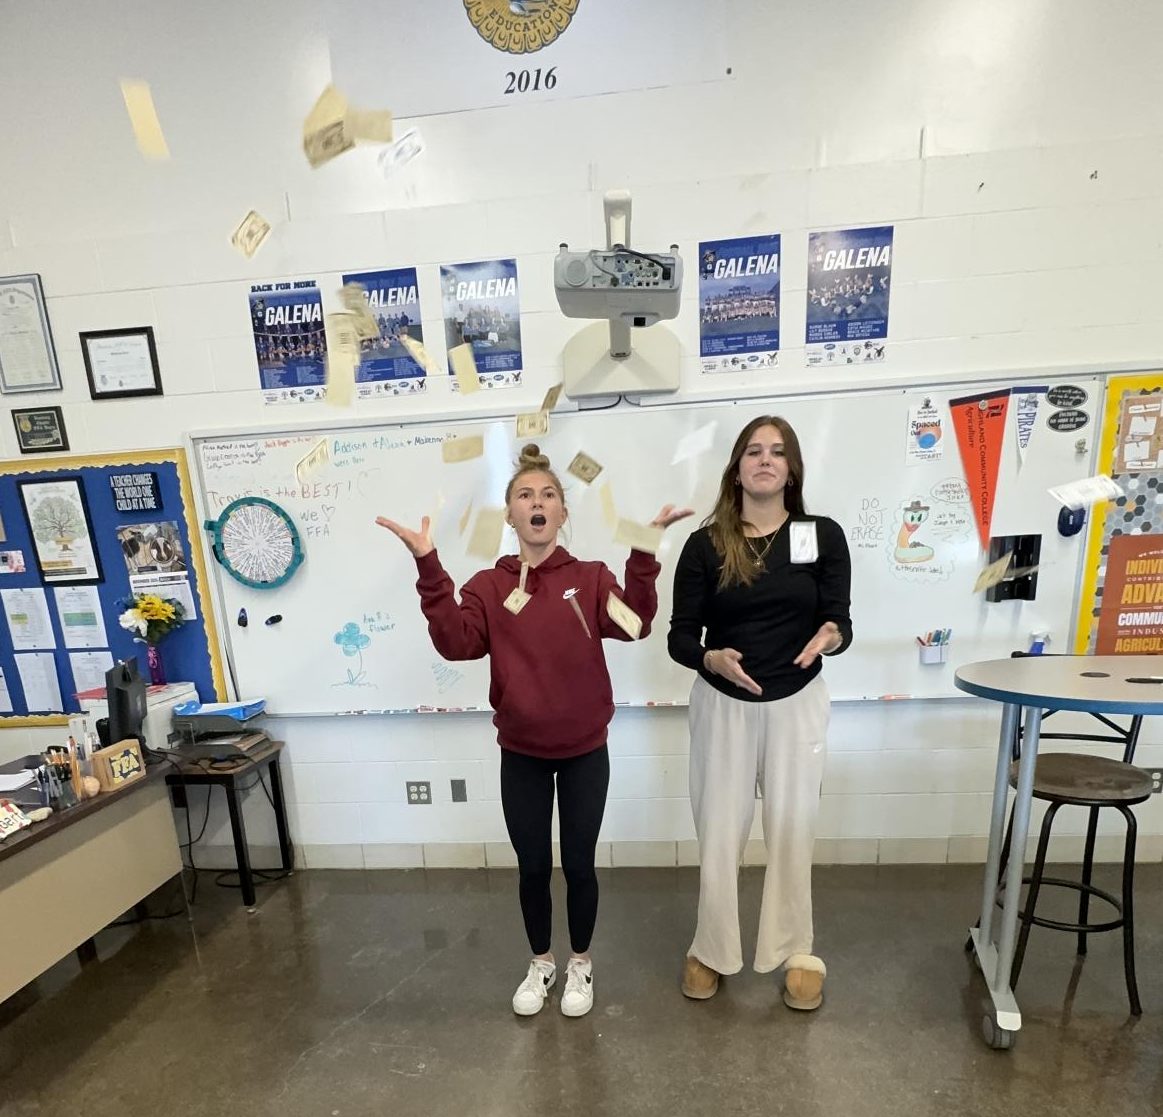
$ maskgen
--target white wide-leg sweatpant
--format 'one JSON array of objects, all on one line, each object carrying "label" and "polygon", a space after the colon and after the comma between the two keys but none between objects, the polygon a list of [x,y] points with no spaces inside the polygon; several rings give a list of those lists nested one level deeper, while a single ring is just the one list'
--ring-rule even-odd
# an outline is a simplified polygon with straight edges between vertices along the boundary
[{"label": "white wide-leg sweatpant", "polygon": [[753,820],[757,780],[762,792],[762,821],[767,860],[754,969],[762,974],[776,969],[794,954],[813,952],[811,889],[812,852],[825,758],[831,699],[821,674],[805,687],[787,698],[765,702],[749,702],[723,695],[699,676],[690,697],[690,793],[700,851],[700,890],[697,929],[689,953],[720,974],[736,973],[743,967],[738,908],[738,873]]}]

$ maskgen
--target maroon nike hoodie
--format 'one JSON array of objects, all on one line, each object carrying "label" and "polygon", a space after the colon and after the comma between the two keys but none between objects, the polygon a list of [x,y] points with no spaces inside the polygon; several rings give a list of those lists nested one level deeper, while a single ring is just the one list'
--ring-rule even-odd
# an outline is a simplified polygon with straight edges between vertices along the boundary
[{"label": "maroon nike hoodie", "polygon": [[[623,600],[643,621],[641,637],[647,636],[657,608],[656,579],[661,567],[651,554],[632,550],[626,565],[624,591],[611,571],[602,562],[580,561],[559,546],[539,565],[528,569],[525,591],[532,597],[518,615],[512,613],[502,604],[519,583],[521,561],[518,556],[504,556],[490,569],[478,572],[463,587],[458,605],[453,582],[442,566],[435,550],[416,560],[419,576],[417,587],[435,650],[447,660],[468,660],[491,656],[490,698],[500,745],[512,751],[545,758],[565,758],[583,754],[603,746],[614,710],[611,682],[602,647],[602,638],[631,639],[608,615],[606,604],[610,591]],[[573,588],[584,620],[584,624],[563,594]]]}]

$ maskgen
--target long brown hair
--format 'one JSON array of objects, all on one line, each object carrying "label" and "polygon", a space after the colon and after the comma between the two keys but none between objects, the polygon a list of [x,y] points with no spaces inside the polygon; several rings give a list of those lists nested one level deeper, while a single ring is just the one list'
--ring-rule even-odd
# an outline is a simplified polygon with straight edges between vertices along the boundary
[{"label": "long brown hair", "polygon": [[738,480],[739,463],[755,432],[763,426],[772,426],[781,433],[788,470],[788,480],[784,490],[784,505],[790,516],[803,515],[805,511],[803,499],[804,466],[799,442],[794,430],[786,420],[778,416],[764,415],[751,420],[737,437],[728,463],[723,473],[715,508],[702,524],[708,527],[711,540],[723,563],[719,581],[720,590],[739,585],[750,585],[758,575],[745,540],[744,527],[749,525],[742,517],[743,490]]}]

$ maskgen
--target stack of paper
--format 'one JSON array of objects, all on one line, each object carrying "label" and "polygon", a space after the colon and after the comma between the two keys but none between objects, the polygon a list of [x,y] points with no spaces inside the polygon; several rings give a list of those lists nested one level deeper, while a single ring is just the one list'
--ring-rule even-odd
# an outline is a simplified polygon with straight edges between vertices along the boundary
[{"label": "stack of paper", "polygon": [[14,774],[0,773],[0,796],[13,793],[24,789],[35,784],[35,774],[30,770],[24,770]]}]

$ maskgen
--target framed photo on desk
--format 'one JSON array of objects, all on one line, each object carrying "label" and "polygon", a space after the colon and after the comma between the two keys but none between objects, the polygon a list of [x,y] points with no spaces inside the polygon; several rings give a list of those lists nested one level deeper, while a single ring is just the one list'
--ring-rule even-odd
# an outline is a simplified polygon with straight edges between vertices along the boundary
[{"label": "framed photo on desk", "polygon": [[0,277],[0,393],[9,394],[61,389],[61,380],[51,333],[40,276],[35,274]]},{"label": "framed photo on desk", "polygon": [[82,332],[80,338],[91,398],[98,400],[163,394],[152,326]]}]

